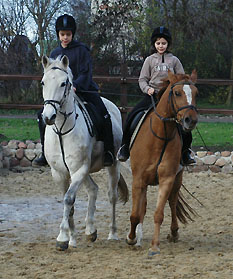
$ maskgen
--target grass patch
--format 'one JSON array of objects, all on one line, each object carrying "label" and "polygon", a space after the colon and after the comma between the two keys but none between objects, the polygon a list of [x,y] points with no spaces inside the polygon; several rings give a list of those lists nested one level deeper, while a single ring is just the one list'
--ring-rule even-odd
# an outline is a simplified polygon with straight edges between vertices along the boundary
[{"label": "grass patch", "polygon": [[[206,150],[205,145],[209,148],[207,149],[214,151],[233,150],[233,127],[232,123],[215,123],[199,122],[197,129],[192,131],[193,139],[192,145],[194,150],[198,150],[202,149]],[[38,125],[36,119],[8,119],[0,119],[0,141],[6,140],[8,141],[14,139],[23,141],[30,140],[34,141],[40,139]],[[199,135],[198,131],[200,132],[201,136]]]},{"label": "grass patch", "polygon": [[[195,150],[199,148],[207,146],[210,150],[220,151],[221,150],[233,150],[233,127],[232,123],[213,123],[199,122],[197,128],[192,133],[193,137],[193,141],[192,146],[193,146]],[[198,132],[199,131],[201,135],[201,136],[200,136]],[[201,137],[203,138],[203,142],[201,138]]]},{"label": "grass patch", "polygon": [[8,141],[13,139],[23,141],[29,140],[33,140],[34,141],[40,139],[38,125],[36,120],[34,119],[10,119],[6,118],[8,119],[0,119],[0,141],[4,140]]}]

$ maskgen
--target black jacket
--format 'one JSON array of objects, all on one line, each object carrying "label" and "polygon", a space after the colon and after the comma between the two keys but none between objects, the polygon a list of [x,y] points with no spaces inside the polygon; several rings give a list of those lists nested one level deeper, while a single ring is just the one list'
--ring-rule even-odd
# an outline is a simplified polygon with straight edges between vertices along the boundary
[{"label": "black jacket", "polygon": [[69,59],[69,66],[72,72],[73,76],[73,86],[76,88],[77,92],[88,91],[98,91],[99,89],[97,84],[93,81],[92,76],[92,62],[89,48],[84,44],[80,42],[73,40],[72,40],[69,45],[65,48],[64,49],[61,45],[59,46],[51,52],[50,57],[54,59],[56,59],[59,55],[63,56],[66,55]]}]

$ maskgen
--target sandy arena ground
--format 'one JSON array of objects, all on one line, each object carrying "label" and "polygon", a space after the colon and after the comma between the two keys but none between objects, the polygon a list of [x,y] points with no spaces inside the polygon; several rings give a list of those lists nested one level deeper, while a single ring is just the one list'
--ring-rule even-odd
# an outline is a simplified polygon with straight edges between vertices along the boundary
[{"label": "sandy arena ground", "polygon": [[[187,193],[183,191],[189,203],[200,215],[194,222],[187,225],[180,225],[180,240],[176,243],[168,243],[167,238],[170,225],[170,211],[166,206],[165,219],[161,231],[161,254],[151,258],[147,256],[153,231],[153,214],[156,202],[157,192],[156,187],[148,187],[148,209],[144,224],[144,239],[142,248],[130,247],[124,241],[129,228],[129,219],[131,207],[131,193],[129,202],[125,205],[119,203],[117,207],[119,241],[107,241],[110,211],[107,196],[107,177],[105,171],[92,175],[99,186],[96,215],[96,225],[98,232],[98,237],[95,243],[87,243],[84,231],[84,220],[86,212],[87,198],[84,189],[80,193],[76,200],[75,222],[77,231],[77,248],[62,252],[56,250],[55,245],[63,210],[61,190],[53,184],[49,168],[42,168],[17,171],[0,170],[0,278],[31,278],[42,279],[59,278],[122,279],[128,278],[137,279],[183,279],[192,278],[213,279],[217,278],[226,279],[233,279],[233,175],[220,173],[184,173],[184,185],[206,206],[203,207]],[[131,175],[127,165],[123,165],[122,172],[131,190]]]}]

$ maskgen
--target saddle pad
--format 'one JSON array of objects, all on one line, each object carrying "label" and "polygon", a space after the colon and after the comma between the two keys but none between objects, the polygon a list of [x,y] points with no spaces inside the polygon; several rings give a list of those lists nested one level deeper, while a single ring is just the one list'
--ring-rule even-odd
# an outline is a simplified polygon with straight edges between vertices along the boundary
[{"label": "saddle pad", "polygon": [[141,126],[149,112],[151,111],[152,107],[151,107],[147,110],[145,110],[143,114],[139,120],[139,121],[136,126],[132,134],[130,142],[130,150],[132,147],[134,142],[139,131]]},{"label": "saddle pad", "polygon": [[83,115],[89,132],[92,137],[95,135],[94,130],[94,125],[89,113],[83,101],[75,94],[74,93],[74,98],[80,108],[81,111]]}]

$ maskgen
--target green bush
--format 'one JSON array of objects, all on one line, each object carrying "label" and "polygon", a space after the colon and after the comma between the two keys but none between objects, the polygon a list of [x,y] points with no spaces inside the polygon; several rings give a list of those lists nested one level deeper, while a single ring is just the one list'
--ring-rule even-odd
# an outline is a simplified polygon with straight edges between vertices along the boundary
[{"label": "green bush", "polygon": [[214,92],[213,94],[210,94],[209,99],[209,103],[214,104],[225,104],[227,97],[229,93],[230,88],[226,86],[219,86]]}]

